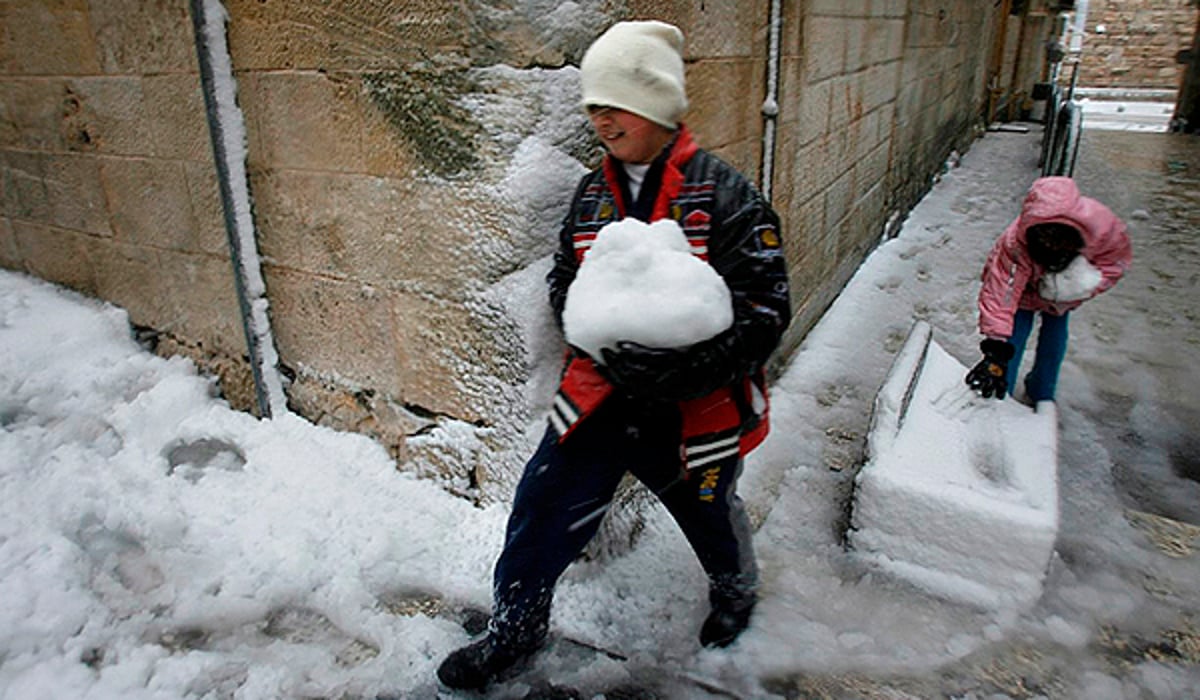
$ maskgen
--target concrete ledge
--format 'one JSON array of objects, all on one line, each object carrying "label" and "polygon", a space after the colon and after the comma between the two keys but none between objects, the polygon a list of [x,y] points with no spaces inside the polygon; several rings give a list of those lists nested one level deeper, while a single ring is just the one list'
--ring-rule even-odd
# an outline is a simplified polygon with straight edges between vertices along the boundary
[{"label": "concrete ledge", "polygon": [[917,322],[876,398],[868,444],[869,460],[857,477],[849,537],[856,558],[939,597],[987,609],[1027,608],[1037,601],[1056,538],[1058,518],[1056,463],[1056,414],[1053,402],[1042,402],[1036,412],[1013,400],[982,399],[971,393],[962,380],[968,370],[932,341],[928,325]]}]

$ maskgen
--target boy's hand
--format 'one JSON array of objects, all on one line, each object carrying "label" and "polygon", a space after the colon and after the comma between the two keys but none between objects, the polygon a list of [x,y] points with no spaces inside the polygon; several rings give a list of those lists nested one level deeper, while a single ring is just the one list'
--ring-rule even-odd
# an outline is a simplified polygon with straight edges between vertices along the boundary
[{"label": "boy's hand", "polygon": [[602,348],[603,365],[598,368],[622,393],[641,398],[671,400],[666,390],[681,384],[680,373],[685,360],[683,351],[670,348],[653,348],[629,341],[618,342],[617,350]]},{"label": "boy's hand", "polygon": [[685,348],[653,348],[629,341],[619,342],[616,350],[606,348],[601,350],[604,364],[597,369],[619,389],[628,395],[645,399],[665,401],[680,401],[698,398],[733,382],[737,373],[734,336],[730,331]]},{"label": "boy's hand", "polygon": [[1014,347],[1008,342],[989,338],[981,341],[980,348],[985,357],[966,375],[965,382],[984,398],[994,397],[1000,401],[1004,398],[1008,390],[1007,366],[1015,351]]}]

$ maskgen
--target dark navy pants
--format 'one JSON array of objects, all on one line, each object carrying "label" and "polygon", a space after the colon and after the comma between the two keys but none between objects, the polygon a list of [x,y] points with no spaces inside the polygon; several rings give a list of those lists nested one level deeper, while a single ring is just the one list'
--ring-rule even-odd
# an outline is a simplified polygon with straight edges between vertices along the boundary
[{"label": "dark navy pants", "polygon": [[674,404],[650,408],[613,396],[561,443],[550,429],[527,464],[517,488],[503,549],[494,571],[494,611],[491,629],[497,643],[516,648],[536,647],[547,635],[553,589],[560,575],[594,536],[624,474],[629,471],[660,499],[679,525],[710,579],[710,601],[737,604],[752,601],[757,583],[757,570],[751,543],[751,528],[742,503],[735,491],[742,464],[737,457],[684,473],[680,463],[680,416]]}]

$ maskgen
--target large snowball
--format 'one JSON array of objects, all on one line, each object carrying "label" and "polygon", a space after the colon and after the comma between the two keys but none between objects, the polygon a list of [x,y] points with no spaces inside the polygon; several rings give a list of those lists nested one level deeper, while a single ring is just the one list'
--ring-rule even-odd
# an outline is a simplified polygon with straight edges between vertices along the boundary
[{"label": "large snowball", "polygon": [[600,229],[592,246],[586,254],[567,295],[563,318],[566,340],[600,361],[600,348],[615,348],[618,341],[626,340],[657,348],[683,347],[713,337],[733,323],[732,301],[728,287],[712,267],[692,254],[687,239],[675,221],[666,219],[649,224],[630,218],[608,224]]}]

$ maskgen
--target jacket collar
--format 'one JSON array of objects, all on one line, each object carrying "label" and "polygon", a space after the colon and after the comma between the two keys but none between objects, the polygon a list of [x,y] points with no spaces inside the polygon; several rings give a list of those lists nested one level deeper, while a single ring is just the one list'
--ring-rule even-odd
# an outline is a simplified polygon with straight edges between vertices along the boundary
[{"label": "jacket collar", "polygon": [[[678,196],[684,181],[682,169],[699,149],[686,125],[680,124],[679,130],[655,161],[647,175],[647,181],[642,184],[643,189],[657,187],[657,193],[649,210],[648,223],[668,217],[670,202]],[[625,182],[625,174],[620,162],[610,154],[606,154],[603,165],[604,176],[614,196],[619,219],[633,214],[631,203],[627,201],[628,192]],[[658,164],[662,162],[660,179],[654,183],[650,180],[659,172]]]}]

